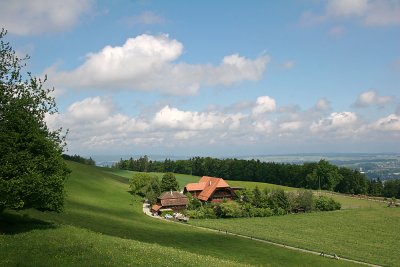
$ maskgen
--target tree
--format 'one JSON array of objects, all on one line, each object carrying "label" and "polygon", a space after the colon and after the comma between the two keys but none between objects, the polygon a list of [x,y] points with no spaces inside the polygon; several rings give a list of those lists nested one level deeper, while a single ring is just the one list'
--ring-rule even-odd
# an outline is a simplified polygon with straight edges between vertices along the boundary
[{"label": "tree", "polygon": [[161,183],[161,192],[170,191],[170,190],[174,191],[179,190],[179,185],[174,174],[172,173],[165,173],[162,178]]},{"label": "tree", "polygon": [[392,197],[396,198],[400,198],[400,179],[392,179],[394,180],[389,180],[385,181],[383,189],[383,196],[386,197],[390,198]]},{"label": "tree", "polygon": [[135,173],[131,179],[130,178],[130,182],[129,186],[131,190],[131,193],[147,199],[149,203],[153,204],[157,201],[157,197],[160,195],[161,191],[160,186],[160,182],[157,176],[148,174],[149,173]]},{"label": "tree", "polygon": [[264,196],[260,189],[259,189],[257,185],[253,190],[252,193],[253,196],[252,201],[253,206],[258,207],[263,207],[264,201]]},{"label": "tree", "polygon": [[318,163],[316,167],[313,172],[308,175],[307,176],[308,183],[311,188],[316,189],[333,190],[338,183],[342,180],[342,176],[339,172],[337,167],[331,164],[327,161],[322,159]]},{"label": "tree", "polygon": [[343,193],[354,194],[364,194],[367,192],[368,186],[368,181],[365,175],[359,172],[360,171],[353,170],[346,168],[343,167],[339,168],[339,174],[343,177],[341,181],[336,185],[335,190],[335,191]]},{"label": "tree", "polygon": [[36,208],[34,209],[60,212],[63,207],[65,193],[64,188],[64,183],[69,172],[62,156],[63,149],[65,145],[65,136],[61,136],[61,129],[54,131],[49,130],[45,122],[45,116],[57,112],[55,100],[50,94],[55,89],[47,89],[43,88],[46,78],[42,80],[32,76],[29,72],[23,77],[22,70],[28,57],[22,59],[18,58],[15,52],[8,42],[2,41],[7,32],[3,29],[0,33],[0,149],[0,213],[6,208],[15,209]]}]

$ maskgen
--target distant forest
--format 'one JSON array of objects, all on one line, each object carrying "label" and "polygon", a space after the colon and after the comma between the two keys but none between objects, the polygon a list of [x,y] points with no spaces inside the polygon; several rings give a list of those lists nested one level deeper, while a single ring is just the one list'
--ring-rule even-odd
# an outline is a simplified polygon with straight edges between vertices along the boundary
[{"label": "distant forest", "polygon": [[75,154],[76,155],[71,156],[71,155],[64,154],[62,155],[63,159],[72,161],[88,165],[95,165],[95,162],[91,157],[88,159]]},{"label": "distant forest", "polygon": [[261,162],[260,160],[226,159],[220,159],[208,157],[196,157],[185,160],[178,160],[174,161],[169,159],[162,161],[151,161],[146,155],[137,159],[121,160],[113,165],[113,168],[144,172],[172,172],[182,174],[189,174],[197,176],[210,176],[223,178],[229,180],[251,181],[269,183],[300,188],[329,190],[342,193],[353,194],[367,194],[373,196],[395,197],[400,198],[400,180],[391,180],[384,183],[379,179],[374,180],[370,180],[363,174],[358,171],[347,168],[334,165],[325,160],[321,160],[318,162],[311,162],[300,164],[279,163],[271,162]]}]

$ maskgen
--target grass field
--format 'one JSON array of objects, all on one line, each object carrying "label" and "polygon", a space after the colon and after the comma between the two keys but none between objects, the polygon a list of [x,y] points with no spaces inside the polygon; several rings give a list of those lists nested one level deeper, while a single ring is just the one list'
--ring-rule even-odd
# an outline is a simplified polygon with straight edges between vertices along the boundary
[{"label": "grass field", "polygon": [[[322,191],[321,194],[326,194],[334,198],[342,204],[342,210],[335,212],[329,212],[293,215],[279,217],[207,220],[191,220],[190,224],[247,235],[294,246],[333,254],[337,254],[347,258],[390,266],[400,266],[400,255],[397,251],[400,238],[400,209],[386,207],[385,203],[349,197],[344,195],[332,194]],[[230,185],[243,187],[251,189],[257,186],[261,189],[266,187],[271,189],[278,188],[289,191],[298,189],[275,185],[253,182],[229,181]],[[198,181],[199,177],[195,177],[187,175],[177,175],[177,179],[182,187],[188,182]],[[123,171],[127,177],[132,177],[132,172]]]},{"label": "grass field", "polygon": [[141,204],[138,200],[134,200],[128,192],[127,179],[119,174],[111,174],[105,169],[67,162],[72,171],[67,183],[68,195],[64,212],[59,214],[29,210],[19,212],[7,211],[1,215],[0,226],[0,266],[97,266],[101,265],[123,266],[127,265],[136,266],[226,266],[245,265],[268,266],[349,266],[353,264],[289,250],[241,238],[194,228],[189,226],[161,221],[148,217],[142,213]]}]

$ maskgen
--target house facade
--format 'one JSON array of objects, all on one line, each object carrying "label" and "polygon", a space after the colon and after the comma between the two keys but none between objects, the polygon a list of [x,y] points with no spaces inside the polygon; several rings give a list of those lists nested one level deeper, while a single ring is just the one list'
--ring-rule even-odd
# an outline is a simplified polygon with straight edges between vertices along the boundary
[{"label": "house facade", "polygon": [[190,183],[186,185],[184,189],[184,193],[191,193],[193,197],[197,198],[204,202],[221,202],[225,200],[231,200],[236,198],[235,189],[229,186],[229,184],[225,182],[222,178],[211,177],[207,176],[203,176],[198,183]]},{"label": "house facade", "polygon": [[164,210],[171,210],[175,212],[179,212],[183,210],[187,207],[188,203],[188,197],[183,194],[177,191],[169,191],[161,194],[157,199],[157,203],[152,206],[151,208],[151,212],[154,213],[159,213]]}]

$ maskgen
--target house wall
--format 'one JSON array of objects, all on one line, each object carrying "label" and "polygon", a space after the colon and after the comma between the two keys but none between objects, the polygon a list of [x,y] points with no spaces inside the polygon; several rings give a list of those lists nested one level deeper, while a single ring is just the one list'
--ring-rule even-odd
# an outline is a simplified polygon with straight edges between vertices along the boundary
[{"label": "house wall", "polygon": [[213,202],[217,202],[225,200],[232,200],[235,196],[235,194],[230,190],[225,188],[223,189],[217,189],[211,196],[209,200],[210,200]]}]

